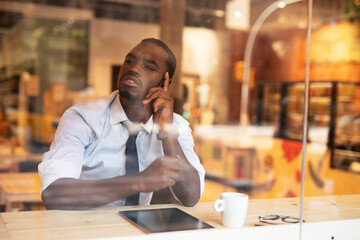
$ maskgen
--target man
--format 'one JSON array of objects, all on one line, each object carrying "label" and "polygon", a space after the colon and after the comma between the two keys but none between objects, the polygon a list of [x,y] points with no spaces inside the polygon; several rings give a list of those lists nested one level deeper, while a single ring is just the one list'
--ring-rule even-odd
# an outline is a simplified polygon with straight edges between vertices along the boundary
[{"label": "man", "polygon": [[[98,98],[76,105],[65,112],[60,122],[53,142],[48,152],[44,154],[43,160],[39,167],[39,172],[42,182],[42,198],[45,205],[48,209],[84,209],[103,206],[124,206],[126,198],[140,193],[138,204],[143,205],[151,202],[162,203],[169,202],[169,194],[185,206],[193,206],[199,201],[204,187],[204,170],[197,156],[192,149],[194,145],[190,129],[187,122],[178,115],[173,113],[173,100],[170,95],[169,90],[170,80],[175,72],[176,62],[174,54],[162,41],[150,38],[142,41],[128,53],[120,70],[118,82],[118,91],[113,92],[110,96]],[[131,174],[126,174],[126,143],[133,129],[137,129],[136,145],[139,164],[139,172]],[[156,196],[162,197],[157,199],[151,199]]]}]

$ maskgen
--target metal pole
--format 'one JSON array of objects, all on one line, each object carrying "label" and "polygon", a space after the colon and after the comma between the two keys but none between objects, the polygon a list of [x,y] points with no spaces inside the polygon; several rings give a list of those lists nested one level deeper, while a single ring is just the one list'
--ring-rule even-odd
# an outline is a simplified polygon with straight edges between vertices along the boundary
[{"label": "metal pole", "polygon": [[306,71],[305,88],[304,109],[303,128],[302,151],[302,173],[301,180],[300,211],[300,224],[299,239],[302,240],[303,213],[304,203],[305,176],[306,149],[307,140],[308,116],[309,89],[309,78],[310,56],[311,33],[312,27],[312,0],[308,0],[308,17],[307,38],[306,61]]}]

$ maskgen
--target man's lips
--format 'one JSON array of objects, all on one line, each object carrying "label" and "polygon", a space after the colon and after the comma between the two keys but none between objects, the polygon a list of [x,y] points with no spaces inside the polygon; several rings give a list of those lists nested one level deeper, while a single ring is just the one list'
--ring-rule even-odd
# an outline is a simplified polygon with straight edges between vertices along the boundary
[{"label": "man's lips", "polygon": [[140,81],[135,77],[127,75],[123,75],[125,76],[122,76],[120,80],[123,84],[128,86],[135,87],[140,86]]}]

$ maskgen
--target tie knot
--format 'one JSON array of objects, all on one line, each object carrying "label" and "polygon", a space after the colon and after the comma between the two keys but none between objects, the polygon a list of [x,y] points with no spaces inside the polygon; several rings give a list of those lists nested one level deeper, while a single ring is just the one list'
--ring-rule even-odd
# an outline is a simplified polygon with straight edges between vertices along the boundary
[{"label": "tie knot", "polygon": [[127,141],[127,145],[131,144],[135,144],[137,136],[137,134],[135,135],[129,135],[129,137]]},{"label": "tie knot", "polygon": [[125,126],[125,127],[127,130],[129,134],[129,138],[131,136],[135,136],[136,139],[136,135],[137,136],[139,132],[142,128],[139,124],[135,124],[133,123],[129,120],[126,120],[121,123]]}]

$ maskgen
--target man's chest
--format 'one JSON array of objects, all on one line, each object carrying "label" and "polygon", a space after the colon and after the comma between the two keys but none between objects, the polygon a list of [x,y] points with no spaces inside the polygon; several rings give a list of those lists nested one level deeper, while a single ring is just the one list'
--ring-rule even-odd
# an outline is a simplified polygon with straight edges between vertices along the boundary
[{"label": "man's chest", "polygon": [[[100,136],[96,138],[89,144],[84,153],[83,172],[84,176],[89,173],[97,175],[115,176],[124,175],[125,171],[126,154],[125,153],[128,134],[124,128],[120,125],[114,125],[104,130]],[[139,170],[142,171],[148,167],[154,160],[163,155],[163,150],[161,141],[157,140],[156,134],[151,134],[141,130],[138,134],[136,141],[136,145],[139,162]]]}]

